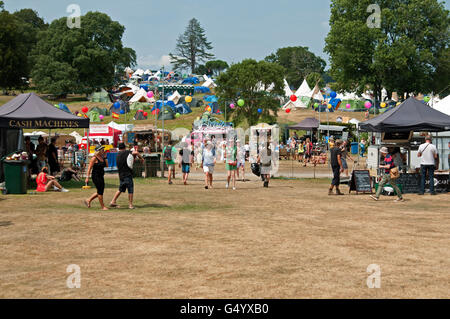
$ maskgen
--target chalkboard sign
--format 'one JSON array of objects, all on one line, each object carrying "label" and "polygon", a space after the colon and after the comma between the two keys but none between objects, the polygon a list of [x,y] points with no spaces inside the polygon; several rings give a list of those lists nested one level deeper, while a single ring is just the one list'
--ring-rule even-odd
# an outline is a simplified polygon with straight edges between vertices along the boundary
[{"label": "chalkboard sign", "polygon": [[[396,183],[402,186],[402,192],[407,194],[408,193],[420,193],[420,186],[421,178],[420,174],[409,173],[407,174],[401,174],[399,178],[396,181]],[[449,174],[435,174],[434,177],[435,192],[441,192],[445,193],[450,191]],[[429,191],[429,180],[430,179],[426,178],[425,183],[425,191]]]},{"label": "chalkboard sign", "polygon": [[418,174],[413,174],[410,173],[406,174],[400,174],[400,177],[394,182],[398,185],[401,185],[402,192],[406,194],[411,193],[419,193],[420,189],[420,175]]},{"label": "chalkboard sign", "polygon": [[365,193],[372,193],[371,178],[369,170],[354,170],[352,173],[352,177],[351,178],[350,183],[349,194],[353,189],[353,191]]}]

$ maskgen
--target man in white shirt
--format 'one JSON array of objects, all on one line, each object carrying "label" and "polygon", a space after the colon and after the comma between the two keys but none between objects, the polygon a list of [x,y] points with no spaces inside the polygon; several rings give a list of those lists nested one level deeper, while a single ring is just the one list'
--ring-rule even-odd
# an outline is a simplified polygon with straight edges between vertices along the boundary
[{"label": "man in white shirt", "polygon": [[432,138],[428,135],[425,139],[425,143],[420,145],[418,151],[418,157],[421,157],[421,178],[420,191],[419,195],[423,195],[425,190],[425,181],[427,173],[429,174],[430,190],[431,195],[436,195],[434,188],[434,172],[435,168],[436,160],[438,156],[437,148],[432,143]]}]

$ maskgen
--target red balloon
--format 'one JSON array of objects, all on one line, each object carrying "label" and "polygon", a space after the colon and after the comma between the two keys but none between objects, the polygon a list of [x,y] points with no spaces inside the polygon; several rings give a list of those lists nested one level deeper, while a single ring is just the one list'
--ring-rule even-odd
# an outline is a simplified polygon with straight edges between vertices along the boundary
[{"label": "red balloon", "polygon": [[291,101],[294,102],[298,99],[297,98],[295,95],[291,95],[290,98]]},{"label": "red balloon", "polygon": [[146,112],[144,112],[143,115],[145,117],[147,117],[148,113]]},{"label": "red balloon", "polygon": [[138,110],[138,112],[143,112],[143,110]]},{"label": "red balloon", "polygon": [[87,108],[86,106],[82,108],[82,112],[85,113],[89,112],[88,111],[88,106]]},{"label": "red balloon", "polygon": [[291,109],[286,109],[285,111],[286,113],[290,113]]}]

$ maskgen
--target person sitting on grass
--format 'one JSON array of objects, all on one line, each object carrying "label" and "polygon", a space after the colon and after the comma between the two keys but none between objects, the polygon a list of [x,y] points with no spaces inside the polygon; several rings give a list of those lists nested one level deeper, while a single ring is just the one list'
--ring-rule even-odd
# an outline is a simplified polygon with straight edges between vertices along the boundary
[{"label": "person sitting on grass", "polygon": [[58,182],[54,176],[52,176],[48,175],[48,169],[45,165],[39,174],[36,179],[37,184],[37,188],[36,191],[39,192],[45,192],[49,191],[53,187],[54,190],[62,192],[68,192],[68,190],[62,187]]},{"label": "person sitting on grass", "polygon": [[73,178],[75,181],[80,182],[81,180],[78,175],[79,171],[79,168],[75,166],[72,166],[72,167],[64,169],[59,178],[59,182],[67,182],[71,180]]}]

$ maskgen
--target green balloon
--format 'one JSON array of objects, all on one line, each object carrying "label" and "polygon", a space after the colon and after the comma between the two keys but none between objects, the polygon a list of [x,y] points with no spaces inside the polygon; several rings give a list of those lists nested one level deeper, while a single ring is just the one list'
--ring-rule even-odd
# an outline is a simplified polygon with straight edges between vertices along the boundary
[{"label": "green balloon", "polygon": [[238,106],[242,106],[240,107],[244,106],[245,103],[243,99],[239,99],[238,102]]},{"label": "green balloon", "polygon": [[314,105],[315,108],[316,106],[316,108],[320,105],[316,102]]},{"label": "green balloon", "polygon": [[175,117],[178,118],[182,115],[180,113],[176,113]]},{"label": "green balloon", "polygon": [[425,102],[429,102],[430,101],[430,97],[426,96],[425,95],[424,100]]}]

